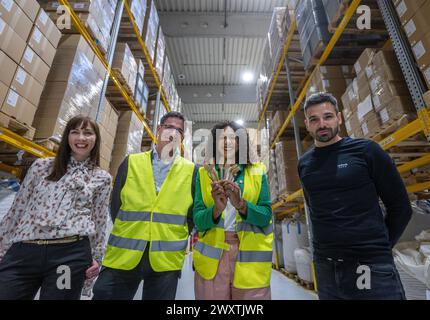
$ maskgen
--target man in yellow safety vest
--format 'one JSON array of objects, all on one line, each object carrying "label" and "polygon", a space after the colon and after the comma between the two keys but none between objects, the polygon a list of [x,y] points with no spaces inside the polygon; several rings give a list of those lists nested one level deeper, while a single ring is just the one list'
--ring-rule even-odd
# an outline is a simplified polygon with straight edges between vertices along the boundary
[{"label": "man in yellow safety vest", "polygon": [[191,210],[193,202],[193,183],[196,172],[194,164],[180,156],[180,144],[184,137],[184,116],[177,112],[170,112],[163,116],[157,129],[157,145],[151,151],[129,155],[120,166],[115,181],[111,204],[111,214],[114,225],[110,236],[102,265],[102,269],[93,289],[95,299],[132,300],[141,281],[144,280],[142,300],[175,300],[177,284],[184,261],[192,217]]}]

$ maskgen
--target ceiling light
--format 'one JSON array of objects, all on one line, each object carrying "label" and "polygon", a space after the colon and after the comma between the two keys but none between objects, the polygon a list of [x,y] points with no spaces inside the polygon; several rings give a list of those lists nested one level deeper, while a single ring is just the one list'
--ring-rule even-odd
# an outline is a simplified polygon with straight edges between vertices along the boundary
[{"label": "ceiling light", "polygon": [[241,119],[235,121],[237,124],[242,126],[243,124],[244,126],[244,121]]},{"label": "ceiling light", "polygon": [[183,22],[181,25],[182,28],[187,28],[189,25],[189,23],[187,22]]},{"label": "ceiling light", "polygon": [[247,83],[252,82],[254,79],[254,74],[252,72],[246,71],[248,72],[244,72],[242,76],[242,80]]},{"label": "ceiling light", "polygon": [[196,94],[195,92],[193,95],[194,98],[197,98],[198,96],[197,92]]},{"label": "ceiling light", "polygon": [[184,74],[179,74],[178,77],[179,80],[184,80],[186,78]]},{"label": "ceiling light", "polygon": [[201,23],[200,27],[201,25],[201,27],[206,29],[207,27],[208,29],[209,24],[206,22],[202,22],[204,23]]},{"label": "ceiling light", "polygon": [[207,97],[209,98],[213,96],[212,95],[211,93],[207,93],[206,96]]}]

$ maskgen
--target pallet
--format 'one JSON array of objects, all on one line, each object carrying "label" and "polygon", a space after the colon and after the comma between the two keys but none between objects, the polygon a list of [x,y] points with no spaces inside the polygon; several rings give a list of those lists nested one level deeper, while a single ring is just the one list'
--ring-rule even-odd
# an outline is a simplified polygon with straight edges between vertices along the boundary
[{"label": "pallet", "polygon": [[119,81],[125,89],[128,94],[132,97],[133,97],[133,91],[128,84],[126,80],[122,74],[120,69],[116,68],[113,68],[112,70],[115,76]]},{"label": "pallet", "polygon": [[11,131],[29,140],[33,140],[35,133],[35,128],[31,127],[30,125],[23,123],[17,120],[13,117],[11,117],[1,112],[0,113],[0,126],[10,130]]},{"label": "pallet", "polygon": [[309,282],[302,279],[295,273],[290,272],[285,269],[286,268],[282,268],[281,267],[280,272],[290,279],[294,280],[295,282],[304,288],[308,290],[312,290],[313,291],[315,287],[313,282]]},{"label": "pallet", "polygon": [[413,120],[411,116],[407,115],[403,115],[396,118],[391,119],[386,123],[381,126],[378,130],[373,133],[368,134],[368,138],[373,140],[377,142],[381,141],[393,133],[397,131],[408,124]]},{"label": "pallet", "polygon": [[55,153],[57,153],[59,148],[59,143],[53,140],[47,139],[45,139],[40,141],[35,140],[35,142],[46,149],[47,149]]}]

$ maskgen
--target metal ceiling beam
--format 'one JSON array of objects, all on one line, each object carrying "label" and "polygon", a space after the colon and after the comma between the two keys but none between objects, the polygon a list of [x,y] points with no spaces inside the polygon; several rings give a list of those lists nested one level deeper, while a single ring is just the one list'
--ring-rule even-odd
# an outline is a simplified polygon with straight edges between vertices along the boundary
[{"label": "metal ceiling beam", "polygon": [[230,86],[214,85],[210,86],[204,85],[176,86],[183,103],[188,104],[202,104],[206,103],[217,104],[223,104],[257,103],[255,84],[250,85],[242,85]]},{"label": "metal ceiling beam", "polygon": [[267,36],[272,14],[258,13],[260,14],[250,13],[229,13],[227,17],[227,25],[225,28],[225,17],[224,13],[210,13],[210,14],[175,12],[160,12],[159,14],[161,23],[165,37],[213,37],[220,38],[224,37],[229,38],[263,38]]}]

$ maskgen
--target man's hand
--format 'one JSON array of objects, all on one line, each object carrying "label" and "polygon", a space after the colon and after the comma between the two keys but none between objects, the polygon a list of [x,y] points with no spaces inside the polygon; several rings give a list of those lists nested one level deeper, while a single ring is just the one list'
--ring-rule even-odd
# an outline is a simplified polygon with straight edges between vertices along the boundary
[{"label": "man's hand", "polygon": [[92,280],[98,276],[99,272],[99,265],[97,261],[95,260],[93,260],[91,267],[89,267],[86,271],[86,279],[88,280]]}]

